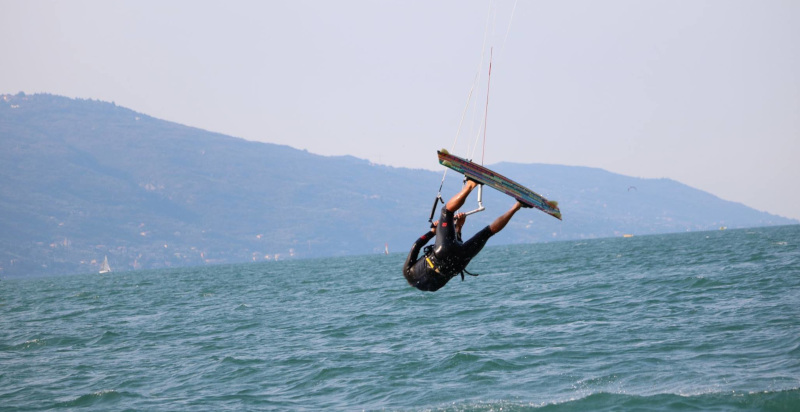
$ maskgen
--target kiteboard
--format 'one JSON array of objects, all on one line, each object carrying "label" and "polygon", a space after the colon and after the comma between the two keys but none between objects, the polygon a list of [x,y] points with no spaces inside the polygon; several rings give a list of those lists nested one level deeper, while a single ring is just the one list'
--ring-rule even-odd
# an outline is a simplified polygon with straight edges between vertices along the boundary
[{"label": "kiteboard", "polygon": [[450,154],[447,150],[443,149],[437,152],[440,164],[466,176],[468,178],[497,190],[516,199],[525,205],[536,208],[544,212],[561,220],[562,216],[559,208],[557,202],[548,200],[535,192],[483,166],[457,156]]}]

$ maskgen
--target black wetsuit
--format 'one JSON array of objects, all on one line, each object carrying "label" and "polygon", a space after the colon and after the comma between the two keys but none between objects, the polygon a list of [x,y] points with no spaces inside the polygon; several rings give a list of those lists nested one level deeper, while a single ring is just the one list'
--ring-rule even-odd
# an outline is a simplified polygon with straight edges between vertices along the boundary
[{"label": "black wetsuit", "polygon": [[436,238],[434,246],[430,252],[418,258],[419,253],[423,246],[434,236],[434,232],[428,232],[420,237],[413,245],[404,266],[404,275],[409,284],[423,291],[435,291],[442,287],[451,279],[464,270],[472,258],[478,254],[493,234],[488,226],[480,231],[470,239],[463,243],[457,236],[454,223],[454,213],[443,207],[441,217],[435,233]]}]

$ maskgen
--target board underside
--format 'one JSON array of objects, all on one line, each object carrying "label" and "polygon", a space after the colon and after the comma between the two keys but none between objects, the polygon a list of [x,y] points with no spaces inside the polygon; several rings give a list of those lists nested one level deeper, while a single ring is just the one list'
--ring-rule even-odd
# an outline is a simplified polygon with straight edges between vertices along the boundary
[{"label": "board underside", "polygon": [[548,200],[540,195],[508,178],[480,165],[454,155],[441,151],[437,151],[440,164],[466,176],[467,177],[487,186],[491,187],[525,204],[538,209],[561,220],[561,213],[559,207],[553,207]]}]

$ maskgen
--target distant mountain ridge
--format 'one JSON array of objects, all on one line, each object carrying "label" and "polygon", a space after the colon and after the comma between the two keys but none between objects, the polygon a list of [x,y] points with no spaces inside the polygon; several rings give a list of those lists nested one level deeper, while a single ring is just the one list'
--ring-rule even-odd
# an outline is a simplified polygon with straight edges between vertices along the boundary
[{"label": "distant mountain ridge", "polygon": [[[79,273],[96,271],[106,254],[113,270],[118,270],[377,253],[387,244],[392,252],[404,252],[427,227],[427,219],[442,176],[439,172],[382,166],[349,156],[327,157],[280,145],[252,142],[156,119],[107,102],[73,99],[46,94],[0,95],[0,276]],[[669,179],[639,179],[592,168],[534,164],[498,163],[490,167],[559,202],[565,219],[562,223],[538,211],[523,211],[490,244],[516,243],[705,230],[799,223],[718,198]],[[477,230],[510,206],[512,200],[487,188],[483,199],[488,211],[472,216],[465,231]],[[445,198],[460,188],[460,177],[450,173],[442,194]],[[435,147],[430,147],[431,162],[436,162]]]}]

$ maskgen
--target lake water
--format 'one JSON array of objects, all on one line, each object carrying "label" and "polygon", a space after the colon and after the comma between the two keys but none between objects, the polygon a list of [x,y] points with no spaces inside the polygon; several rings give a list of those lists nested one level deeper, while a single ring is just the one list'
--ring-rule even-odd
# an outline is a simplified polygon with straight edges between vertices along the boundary
[{"label": "lake water", "polygon": [[0,280],[0,410],[82,409],[95,410],[409,410],[496,411],[739,410],[800,411],[800,226],[491,247],[503,237],[499,234],[468,268],[480,277],[455,278],[436,294],[409,288],[400,271],[406,254],[398,254],[30,279]]}]

